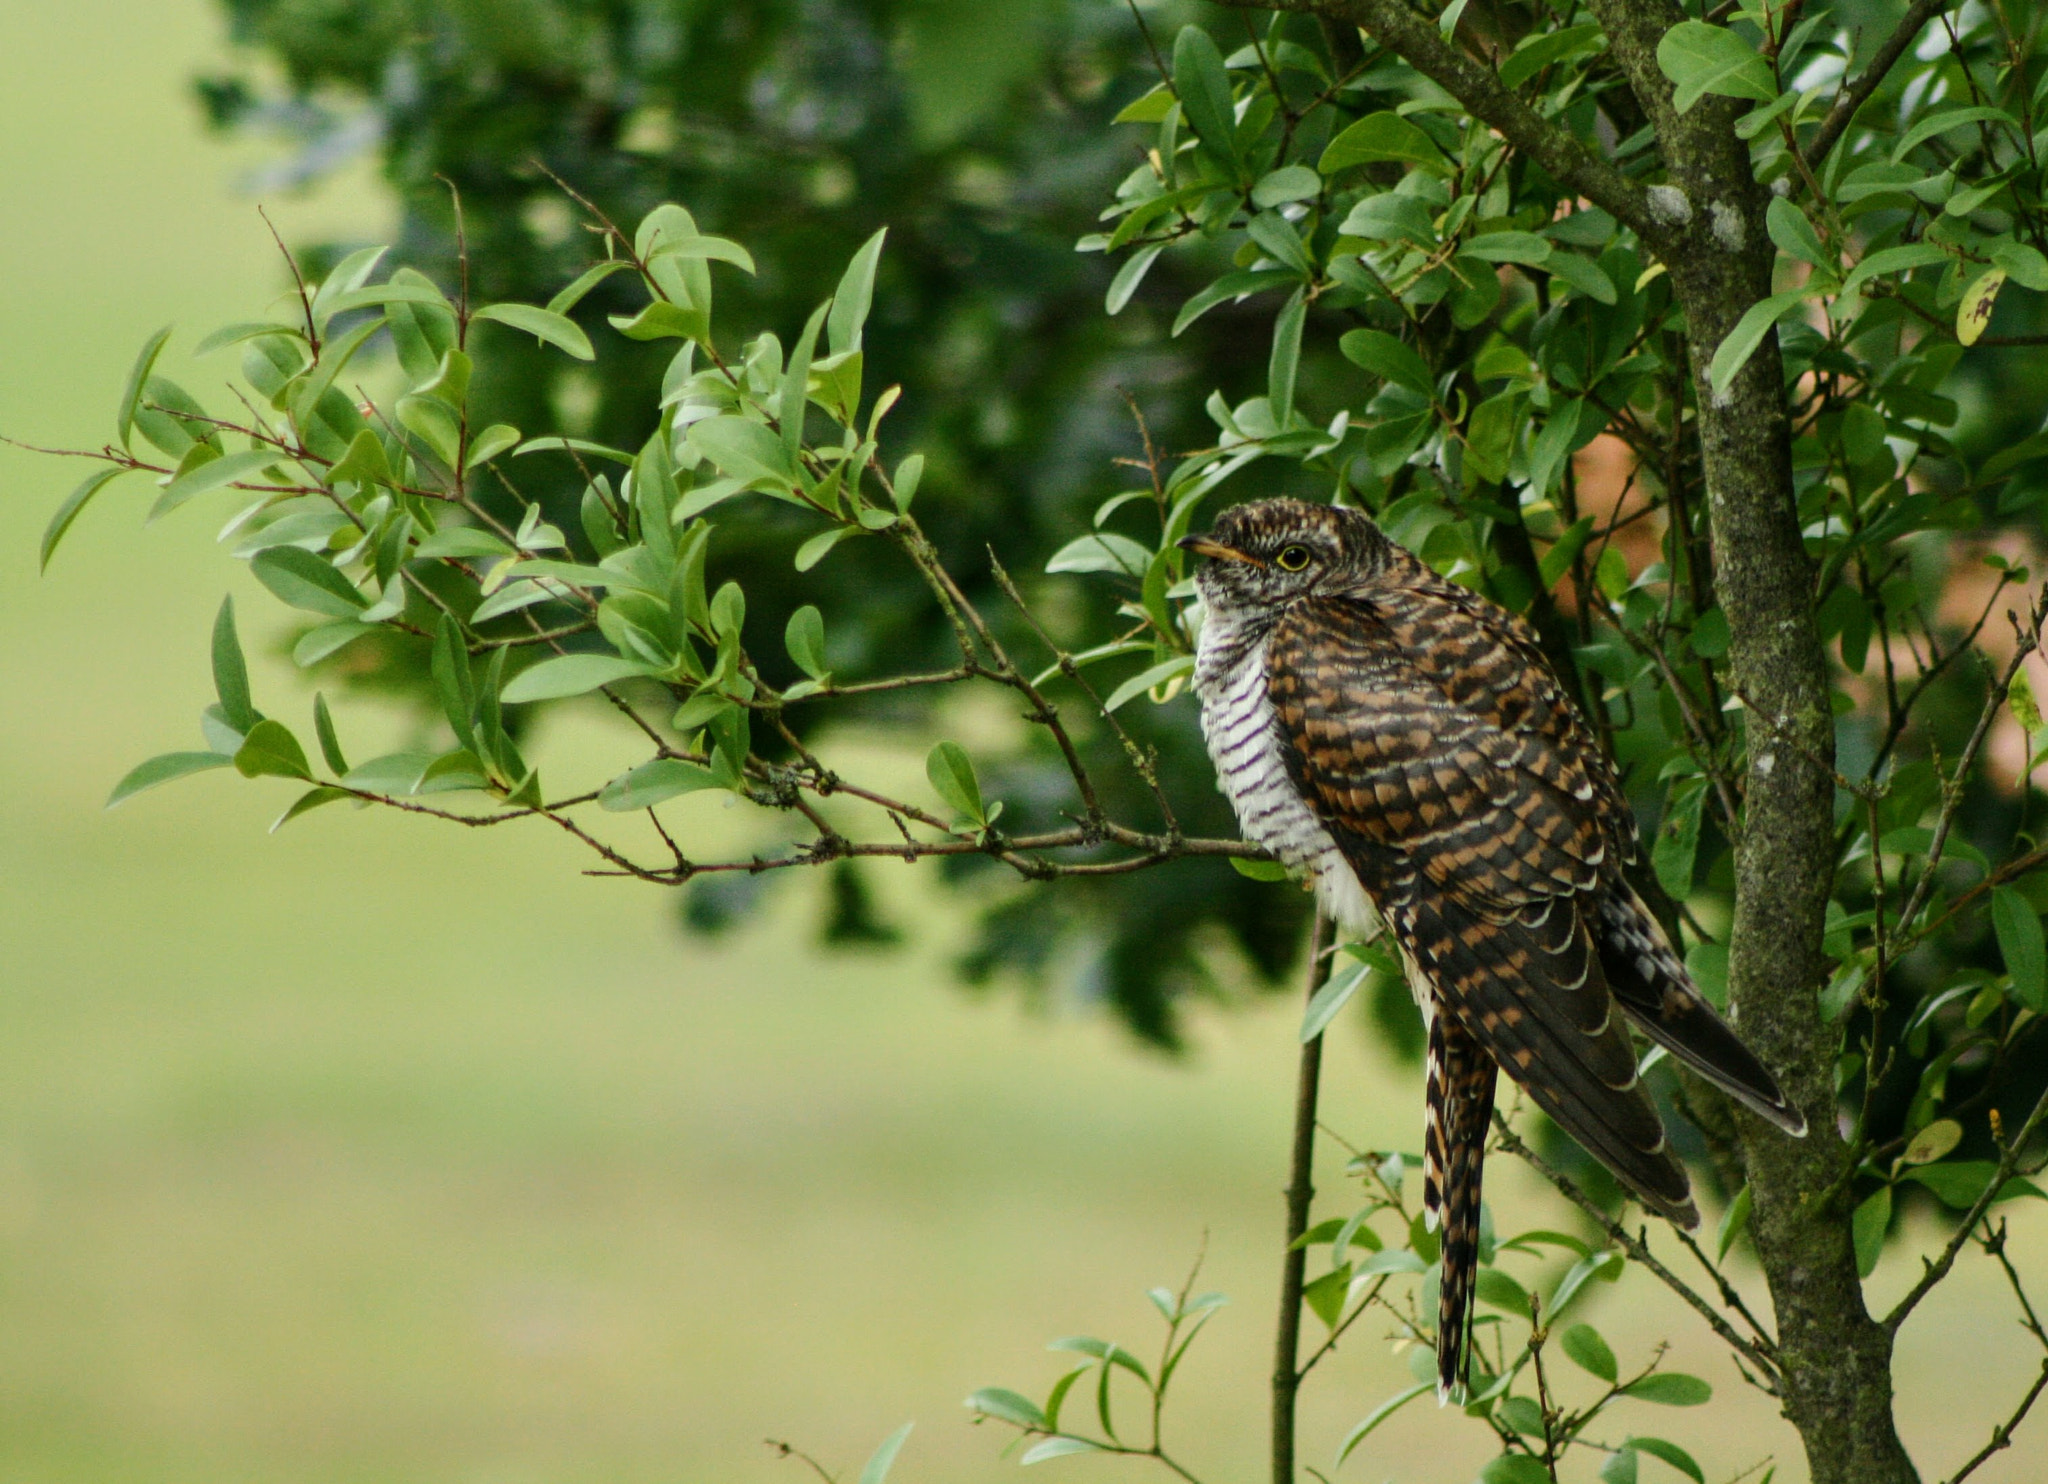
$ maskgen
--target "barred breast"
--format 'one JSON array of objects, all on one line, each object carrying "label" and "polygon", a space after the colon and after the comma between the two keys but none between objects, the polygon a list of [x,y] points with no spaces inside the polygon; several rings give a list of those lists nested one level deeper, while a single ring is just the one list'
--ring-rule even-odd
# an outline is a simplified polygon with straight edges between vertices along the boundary
[{"label": "barred breast", "polygon": [[1194,686],[1201,705],[1202,728],[1217,774],[1219,787],[1232,804],[1244,835],[1300,874],[1312,875],[1322,909],[1358,937],[1378,931],[1379,917],[1331,835],[1303,799],[1288,774],[1267,681],[1267,642],[1264,634],[1249,634],[1213,612],[1198,646]]}]

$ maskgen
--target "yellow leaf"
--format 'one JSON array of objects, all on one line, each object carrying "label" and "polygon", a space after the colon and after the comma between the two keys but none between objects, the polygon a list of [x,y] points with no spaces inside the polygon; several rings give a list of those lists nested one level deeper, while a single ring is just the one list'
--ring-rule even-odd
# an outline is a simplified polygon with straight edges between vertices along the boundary
[{"label": "yellow leaf", "polygon": [[1992,268],[1978,277],[1964,295],[1957,312],[1956,331],[1959,341],[1965,346],[1974,345],[1988,324],[1999,291],[2007,276],[2003,268]]}]

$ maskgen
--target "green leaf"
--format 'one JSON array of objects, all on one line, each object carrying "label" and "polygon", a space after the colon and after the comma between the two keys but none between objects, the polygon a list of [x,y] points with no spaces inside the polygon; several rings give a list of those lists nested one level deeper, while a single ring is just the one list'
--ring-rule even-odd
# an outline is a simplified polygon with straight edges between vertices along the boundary
[{"label": "green leaf", "polygon": [[825,661],[825,631],[821,612],[815,605],[806,605],[793,612],[786,626],[785,635],[786,649],[792,659],[804,673],[822,682],[830,676]]},{"label": "green leaf", "polygon": [[212,634],[211,657],[217,696],[226,719],[237,732],[246,735],[259,718],[252,704],[247,670],[236,631],[232,598],[225,598],[216,618]]},{"label": "green leaf", "polygon": [[1427,364],[1414,349],[1394,336],[1378,330],[1358,329],[1346,332],[1340,339],[1339,347],[1344,356],[1362,369],[1433,400],[1435,394],[1434,383]]},{"label": "green leaf", "polygon": [[1277,861],[1262,860],[1233,856],[1228,858],[1231,866],[1239,874],[1253,880],[1265,882],[1286,881],[1289,875],[1286,867]]},{"label": "green leaf", "polygon": [[1771,296],[1751,306],[1724,338],[1715,353],[1710,366],[1710,383],[1715,394],[1723,394],[1751,357],[1775,323],[1793,310],[1806,296],[1804,291],[1795,290]]},{"label": "green leaf", "polygon": [[1536,76],[1543,68],[1566,58],[1605,49],[1606,42],[1599,25],[1585,24],[1548,32],[1539,32],[1524,38],[1509,57],[1499,65],[1500,80],[1504,86],[1514,90]]},{"label": "green leaf", "polygon": [[921,452],[907,457],[898,465],[891,482],[892,498],[900,511],[907,512],[920,484],[925,465],[925,457]]},{"label": "green leaf", "polygon": [[1191,324],[1210,309],[1227,300],[1240,300],[1248,295],[1268,289],[1294,285],[1297,281],[1296,275],[1283,269],[1268,269],[1227,273],[1216,279],[1188,299],[1178,313],[1171,330],[1171,335],[1177,337]]},{"label": "green leaf", "polygon": [[926,769],[928,779],[936,793],[959,814],[977,823],[986,823],[985,808],[971,761],[963,748],[951,741],[941,741],[928,754]]},{"label": "green leaf", "polygon": [[168,752],[151,758],[135,767],[117,783],[103,806],[110,809],[137,793],[194,773],[229,766],[232,759],[215,751]]},{"label": "green leaf", "polygon": [[2008,272],[2012,281],[2031,291],[2048,291],[2048,257],[2029,244],[2014,242],[2002,242],[1991,245],[1989,250],[1992,261]]},{"label": "green leaf", "polygon": [[1152,243],[1141,247],[1123,262],[1112,279],[1105,296],[1105,312],[1113,317],[1126,305],[1163,249],[1164,244]]},{"label": "green leaf", "polygon": [[447,525],[419,542],[412,555],[421,559],[459,559],[514,556],[515,550],[496,534],[478,527]]},{"label": "green leaf", "polygon": [[640,765],[610,780],[599,793],[601,808],[614,812],[628,812],[646,809],[686,793],[725,788],[726,782],[706,767],[682,759],[660,758]]},{"label": "green leaf", "polygon": [[1364,198],[1354,205],[1339,228],[1340,234],[1378,241],[1407,241],[1426,248],[1435,244],[1435,231],[1428,208],[1415,197],[1389,191]]},{"label": "green leaf", "polygon": [[1527,1454],[1502,1454],[1490,1460],[1481,1470],[1478,1477],[1481,1484],[1550,1484],[1550,1474],[1541,1461]]},{"label": "green leaf", "polygon": [[827,323],[827,337],[831,352],[836,355],[862,349],[863,328],[871,306],[874,279],[887,234],[885,227],[871,236],[852,257],[835,290]]},{"label": "green leaf", "polygon": [[861,534],[861,528],[854,526],[835,526],[806,540],[795,553],[793,566],[800,572],[811,570],[841,541],[851,536]]},{"label": "green leaf", "polygon": [[262,719],[253,724],[233,759],[234,767],[246,777],[280,776],[311,780],[312,773],[303,750],[288,727],[272,719]]},{"label": "green leaf", "polygon": [[976,1412],[1020,1427],[1038,1429],[1044,1426],[1045,1418],[1037,1406],[1025,1397],[1005,1388],[992,1387],[977,1390],[966,1399],[965,1405]]},{"label": "green leaf", "polygon": [[389,796],[403,796],[415,791],[427,767],[435,760],[431,754],[411,752],[384,755],[360,764],[342,778],[344,786],[367,793]]},{"label": "green leaf", "polygon": [[1284,432],[1293,419],[1296,382],[1306,310],[1306,286],[1295,291],[1276,318],[1269,360],[1269,403],[1276,426]]},{"label": "green leaf", "polygon": [[1531,1313],[1529,1293],[1511,1275],[1496,1267],[1482,1267],[1476,1275],[1474,1286],[1475,1296],[1479,1301],[1527,1319]]},{"label": "green leaf", "polygon": [[1704,1484],[1704,1474],[1699,1464],[1686,1451],[1674,1444],[1658,1438],[1634,1436],[1627,1439],[1621,1447],[1625,1449],[1650,1454],[1693,1479],[1696,1484]]},{"label": "green leaf", "polygon": [[481,761],[471,749],[465,747],[456,749],[433,758],[422,772],[414,792],[422,794],[483,790],[489,787],[490,781]]},{"label": "green leaf", "polygon": [[1684,1373],[1656,1373],[1645,1377],[1624,1389],[1624,1394],[1640,1400],[1675,1406],[1693,1406],[1705,1404],[1712,1398],[1712,1386],[1704,1380]]},{"label": "green leaf", "polygon": [[1114,124],[1131,123],[1157,124],[1163,121],[1177,101],[1170,88],[1163,84],[1154,87],[1126,106],[1110,121]]},{"label": "green leaf", "polygon": [[410,304],[447,311],[450,307],[446,296],[428,282],[418,281],[399,282],[395,276],[393,281],[382,285],[357,289],[339,295],[325,307],[330,318],[353,310],[397,304]]},{"label": "green leaf", "polygon": [[1027,1466],[1063,1456],[1104,1451],[1102,1446],[1084,1437],[1064,1434],[1043,1439],[1019,1457],[1019,1466]]},{"label": "green leaf", "polygon": [[796,346],[790,354],[776,406],[776,417],[783,445],[783,465],[792,469],[800,467],[810,370],[818,338],[830,305],[820,305],[809,318]]},{"label": "green leaf", "polygon": [[460,427],[456,415],[447,402],[436,396],[416,394],[401,397],[396,404],[397,420],[409,431],[415,434],[442,463],[452,470],[459,466]]},{"label": "green leaf", "polygon": [[1888,1185],[1881,1187],[1858,1205],[1852,1217],[1852,1239],[1859,1277],[1867,1279],[1874,1270],[1882,1250],[1892,1211],[1892,1188]]},{"label": "green leaf", "polygon": [[1918,242],[1879,250],[1866,255],[1857,263],[1844,284],[1843,294],[1853,293],[1872,278],[1950,262],[1954,254],[1931,242]]},{"label": "green leaf", "polygon": [[656,247],[647,256],[650,262],[663,257],[674,257],[691,260],[726,262],[751,275],[757,272],[753,258],[743,246],[725,238],[696,234],[670,236],[664,234]]},{"label": "green leaf", "polygon": [[275,833],[286,824],[306,813],[325,804],[353,797],[347,790],[327,785],[318,785],[301,795],[270,825],[268,833]]},{"label": "green leaf", "polygon": [[1173,60],[1173,84],[1186,119],[1200,141],[1219,160],[1233,165],[1237,160],[1234,104],[1228,73],[1216,44],[1199,25],[1185,25],[1176,36]]},{"label": "green leaf", "polygon": [[1555,252],[1543,263],[1543,270],[1555,280],[1561,280],[1579,294],[1605,305],[1616,304],[1618,296],[1613,280],[1598,265],[1572,252]]},{"label": "green leaf", "polygon": [[881,1443],[860,1474],[858,1484],[884,1484],[897,1455],[914,1426],[914,1422],[906,1422]]},{"label": "green leaf", "polygon": [[1318,1038],[1356,993],[1370,971],[1370,966],[1362,962],[1346,966],[1331,975],[1310,1000],[1298,1032],[1298,1040],[1305,1045]]},{"label": "green leaf", "polygon": [[1316,167],[1324,177],[1357,165],[1382,162],[1440,164],[1444,158],[1421,128],[1395,112],[1381,111],[1364,116],[1344,129],[1327,145]]},{"label": "green leaf", "polygon": [[530,334],[580,360],[591,361],[595,359],[594,349],[585,331],[559,311],[519,303],[489,304],[475,311],[474,318],[496,322]]},{"label": "green leaf", "polygon": [[[1953,1209],[1964,1210],[1970,1208],[1983,1193],[1997,1172],[1993,1161],[1956,1161],[1908,1168],[1901,1177],[1916,1181],[1932,1191],[1939,1200]],[[2010,1179],[1994,1199],[2003,1201],[2025,1195],[2041,1196],[2041,1192],[2026,1179]]]},{"label": "green leaf", "polygon": [[1153,553],[1136,541],[1114,533],[1097,532],[1074,539],[1061,548],[1046,564],[1046,573],[1075,573],[1110,572],[1133,577],[1141,577],[1150,565]]},{"label": "green leaf", "polygon": [[344,457],[326,470],[324,481],[330,486],[345,482],[365,486],[375,483],[389,483],[392,474],[382,441],[374,430],[365,427],[355,434]]},{"label": "green leaf", "polygon": [[227,454],[204,462],[175,478],[163,489],[146,517],[146,522],[153,522],[194,498],[246,478],[279,460],[280,456],[275,450],[257,449]]},{"label": "green leaf", "polygon": [[663,338],[697,339],[707,331],[707,319],[703,312],[664,300],[654,300],[632,316],[608,315],[608,322],[625,337],[638,341],[650,341]]},{"label": "green leaf", "polygon": [[582,439],[550,436],[530,439],[513,451],[515,457],[542,451],[559,451],[604,459],[630,467],[636,462],[636,456],[624,450]]},{"label": "green leaf", "polygon": [[43,532],[40,548],[39,571],[46,571],[52,555],[70,527],[89,501],[104,487],[127,470],[117,466],[96,471],[86,477],[65,499],[54,514]]},{"label": "green leaf", "polygon": [[2012,978],[2014,997],[2035,1013],[2048,1013],[2048,946],[2044,946],[2042,919],[2025,896],[2012,886],[1999,886],[1992,892],[1992,918],[1999,949]]},{"label": "green leaf", "polygon": [[1606,1276],[1609,1269],[1619,1270],[1626,1260],[1620,1252],[1609,1249],[1593,1253],[1575,1263],[1558,1284],[1544,1310],[1547,1322],[1562,1314],[1584,1284],[1596,1277]]},{"label": "green leaf", "polygon": [[502,423],[490,425],[471,439],[465,469],[473,470],[518,444],[522,436],[517,428]]},{"label": "green leaf", "polygon": [[1304,164],[1294,164],[1270,171],[1254,185],[1251,194],[1253,205],[1263,210],[1296,201],[1312,200],[1321,193],[1322,181],[1316,170]]},{"label": "green leaf", "polygon": [[1894,162],[1900,161],[1917,146],[1938,135],[1958,127],[1985,122],[2001,123],[2009,127],[2016,127],[2016,121],[2001,109],[1983,106],[1961,106],[1950,109],[1934,111],[1919,119],[1899,140],[1893,149],[1891,157]]},{"label": "green leaf", "polygon": [[1400,1407],[1431,1390],[1434,1382],[1424,1381],[1401,1392],[1381,1403],[1348,1433],[1339,1448],[1335,1462],[1339,1467],[1365,1438]]},{"label": "green leaf", "polygon": [[1618,1364],[1611,1349],[1597,1330],[1587,1324],[1574,1324],[1565,1331],[1561,1343],[1567,1357],[1582,1368],[1603,1381],[1613,1385],[1618,1375]]},{"label": "green leaf", "polygon": [[1751,1187],[1746,1183],[1738,1192],[1723,1215],[1717,1229],[1716,1246],[1716,1261],[1723,1261],[1734,1243],[1746,1227],[1751,1211],[1753,1196]]},{"label": "green leaf", "polygon": [[1598,1475],[1603,1484],[1638,1484],[1639,1455],[1632,1449],[1623,1446],[1610,1455],[1603,1463]]},{"label": "green leaf", "polygon": [[119,440],[124,448],[130,447],[131,433],[144,390],[159,354],[172,332],[172,327],[167,325],[156,333],[144,344],[131,368],[117,412],[117,427]]},{"label": "green leaf", "polygon": [[476,700],[475,684],[461,627],[451,614],[443,612],[435,630],[430,661],[431,674],[444,714],[456,738],[466,747],[474,750],[476,746],[474,727]]},{"label": "green leaf", "polygon": [[1193,656],[1180,655],[1154,665],[1125,681],[1114,690],[1102,704],[1105,712],[1113,712],[1137,696],[1173,680],[1192,674],[1195,662]]},{"label": "green leaf", "polygon": [[765,425],[740,416],[724,415],[691,423],[686,440],[708,458],[722,472],[749,485],[770,484],[786,490],[795,482],[795,471],[786,458],[782,441]]},{"label": "green leaf", "polygon": [[635,264],[625,259],[610,259],[593,265],[553,297],[546,306],[547,310],[558,315],[566,315],[596,286],[614,273],[632,270]]},{"label": "green leaf", "polygon": [[1678,785],[1684,791],[1675,796],[1656,832],[1651,851],[1653,867],[1660,883],[1675,902],[1683,902],[1691,895],[1703,805],[1706,791],[1698,782]]},{"label": "green leaf", "polygon": [[345,775],[349,771],[330,712],[323,694],[316,692],[314,700],[314,715],[316,734],[323,757],[331,771],[337,776]]},{"label": "green leaf", "polygon": [[1813,266],[1832,272],[1835,264],[1807,215],[1787,198],[1773,198],[1767,210],[1767,230],[1774,243],[1784,252]]},{"label": "green leaf", "polygon": [[292,655],[295,664],[302,668],[310,668],[359,638],[378,631],[378,625],[349,621],[322,625],[307,632],[294,645]]},{"label": "green leaf", "polygon": [[1532,233],[1520,231],[1494,231],[1472,237],[1460,246],[1459,253],[1488,262],[1540,266],[1548,262],[1554,250],[1549,241]]},{"label": "green leaf", "polygon": [[1659,67],[1675,85],[1674,105],[1680,114],[1688,112],[1707,92],[1768,103],[1777,93],[1769,63],[1740,35],[1723,27],[1690,20],[1678,23],[1665,33],[1656,50]]},{"label": "green leaf", "polygon": [[382,319],[372,319],[355,327],[340,339],[323,346],[318,362],[292,397],[292,414],[295,422],[303,431],[313,423],[320,403],[353,357],[374,333],[384,327]]},{"label": "green leaf", "polygon": [[614,682],[651,673],[648,666],[612,655],[584,653],[549,658],[523,671],[506,685],[501,698],[508,703],[524,703],[575,696]]},{"label": "green leaf", "polygon": [[1952,1118],[1943,1118],[1931,1122],[1915,1134],[1900,1158],[1903,1164],[1910,1166],[1927,1164],[1943,1158],[1960,1143],[1963,1133],[1960,1123]]},{"label": "green leaf", "polygon": [[351,581],[326,560],[297,546],[277,546],[261,550],[251,562],[252,573],[276,596],[289,605],[337,619],[355,619],[370,603]]}]

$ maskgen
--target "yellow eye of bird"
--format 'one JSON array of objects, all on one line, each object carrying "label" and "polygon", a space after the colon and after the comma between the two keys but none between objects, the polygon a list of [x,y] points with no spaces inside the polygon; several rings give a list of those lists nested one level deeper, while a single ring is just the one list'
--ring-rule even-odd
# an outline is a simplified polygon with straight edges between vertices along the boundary
[{"label": "yellow eye of bird", "polygon": [[1299,572],[1309,565],[1312,555],[1306,546],[1299,544],[1290,544],[1280,550],[1275,559],[1276,564],[1281,570],[1289,572]]}]

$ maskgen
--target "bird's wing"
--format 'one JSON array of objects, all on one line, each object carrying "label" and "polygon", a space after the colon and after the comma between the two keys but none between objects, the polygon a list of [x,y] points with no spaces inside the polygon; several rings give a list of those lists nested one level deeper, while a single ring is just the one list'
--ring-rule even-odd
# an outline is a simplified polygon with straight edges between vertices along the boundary
[{"label": "bird's wing", "polygon": [[1527,624],[1417,566],[1415,586],[1391,594],[1382,609],[1383,621],[1411,664],[1452,702],[1514,738],[1513,745],[1495,744],[1496,754],[1514,756],[1515,765],[1590,806],[1576,811],[1586,836],[1579,842],[1582,857],[1597,844],[1605,849],[1604,887],[1589,922],[1610,990],[1636,1027],[1746,1106],[1797,1137],[1806,1125],[1770,1073],[1697,989],[1649,908],[1626,882],[1624,870],[1639,854],[1632,813],[1611,762],[1567,698]]},{"label": "bird's wing", "polygon": [[1326,598],[1297,603],[1280,619],[1268,643],[1269,686],[1291,776],[1314,807],[1443,1009],[1447,1009],[1559,1124],[1654,1207],[1687,1224],[1695,1220],[1684,1170],[1667,1148],[1659,1116],[1638,1081],[1633,1048],[1605,979],[1591,928],[1609,843],[1597,783],[1537,725],[1500,723],[1499,709],[1439,683],[1411,659],[1415,644],[1428,644],[1437,667],[1496,675],[1492,693],[1512,697],[1515,671],[1530,669],[1483,619],[1439,603],[1416,620],[1357,600]]}]

